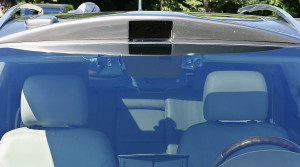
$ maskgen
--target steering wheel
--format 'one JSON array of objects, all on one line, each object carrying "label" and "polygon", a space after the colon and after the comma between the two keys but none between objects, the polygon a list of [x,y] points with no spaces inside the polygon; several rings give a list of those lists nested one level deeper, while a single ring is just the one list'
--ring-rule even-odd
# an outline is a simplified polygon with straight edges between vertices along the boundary
[{"label": "steering wheel", "polygon": [[251,137],[245,138],[237,142],[236,142],[225,149],[222,152],[215,160],[211,166],[212,167],[217,167],[223,163],[226,159],[234,153],[244,148],[256,145],[274,145],[282,147],[287,149],[293,152],[300,153],[300,147],[296,144],[286,139],[274,136],[255,136]]}]

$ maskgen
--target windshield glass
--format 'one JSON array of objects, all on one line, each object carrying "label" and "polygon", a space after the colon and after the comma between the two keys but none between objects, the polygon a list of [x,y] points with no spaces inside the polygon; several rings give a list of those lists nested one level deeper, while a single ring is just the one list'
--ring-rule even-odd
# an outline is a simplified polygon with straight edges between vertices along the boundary
[{"label": "windshield glass", "polygon": [[[185,47],[174,49],[170,44],[163,47],[148,47],[144,48],[138,45],[128,46],[128,53],[109,52],[88,53],[84,54],[84,50],[72,53],[68,51],[55,53],[39,51],[29,51],[7,48],[0,48],[0,132],[2,137],[5,133],[22,128],[39,131],[43,130],[50,131],[47,139],[54,164],[64,162],[75,163],[67,158],[56,158],[55,152],[61,141],[53,140],[52,131],[56,127],[55,135],[61,129],[75,128],[89,129],[100,133],[106,136],[114,156],[117,164],[138,164],[142,162],[151,162],[157,154],[160,163],[173,161],[170,167],[179,162],[193,166],[210,166],[218,155],[228,146],[246,137],[265,135],[276,136],[288,139],[300,145],[300,98],[299,94],[300,80],[300,48],[263,48],[251,46],[243,46],[199,45],[197,52],[190,52]],[[81,93],[77,100],[75,81],[69,82],[68,78],[76,77],[85,86],[79,87],[87,93]],[[87,100],[87,107],[83,112],[88,112],[88,116],[77,115],[77,109],[81,111],[83,100]],[[283,149],[277,146],[256,146],[248,150],[271,149]],[[81,132],[79,136],[71,135],[74,140],[86,135]],[[85,142],[90,144],[94,142],[84,138],[79,143]],[[248,148],[237,153],[236,155],[247,152]],[[64,140],[69,137],[60,137]],[[64,155],[69,157],[71,153]],[[101,157],[98,153],[96,157]]]}]

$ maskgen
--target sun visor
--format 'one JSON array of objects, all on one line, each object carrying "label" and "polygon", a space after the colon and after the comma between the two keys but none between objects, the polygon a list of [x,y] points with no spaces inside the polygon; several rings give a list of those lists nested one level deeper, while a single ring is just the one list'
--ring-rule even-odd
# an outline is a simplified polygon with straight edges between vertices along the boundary
[{"label": "sun visor", "polygon": [[154,55],[156,56],[124,56],[123,59],[124,64],[127,72],[130,76],[138,78],[174,78],[179,76],[181,70],[182,58],[181,56],[160,56]]}]

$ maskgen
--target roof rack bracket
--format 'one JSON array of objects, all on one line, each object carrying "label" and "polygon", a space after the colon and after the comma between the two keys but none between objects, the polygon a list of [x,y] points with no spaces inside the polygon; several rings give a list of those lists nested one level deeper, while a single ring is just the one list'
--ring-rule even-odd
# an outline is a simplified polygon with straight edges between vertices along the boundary
[{"label": "roof rack bracket", "polygon": [[300,23],[294,19],[291,15],[284,10],[275,6],[266,4],[254,4],[256,5],[251,5],[238,9],[238,13],[252,12],[257,11],[266,10],[274,12],[284,19],[286,22],[290,24],[290,26],[298,32],[300,33]]}]

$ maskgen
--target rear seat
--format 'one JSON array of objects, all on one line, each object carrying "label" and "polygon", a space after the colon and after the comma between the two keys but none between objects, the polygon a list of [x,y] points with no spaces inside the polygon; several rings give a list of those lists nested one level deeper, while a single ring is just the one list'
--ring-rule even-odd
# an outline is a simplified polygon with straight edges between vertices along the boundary
[{"label": "rear seat", "polygon": [[203,105],[202,100],[202,93],[194,90],[190,88],[186,88],[182,87],[182,88],[171,89],[166,92],[166,123],[167,121],[166,127],[166,131],[167,149],[166,153],[171,154],[176,154],[179,141],[184,131],[189,127],[195,124],[206,122],[205,121],[202,110]]},{"label": "rear seat", "polygon": [[96,88],[90,89],[89,107],[90,115],[88,127],[94,129],[104,132],[115,145],[115,152],[120,155],[129,154],[165,153],[175,154],[177,150],[177,146],[182,135],[185,130],[192,125],[203,122],[205,121],[202,112],[202,93],[191,88],[175,88],[160,92],[150,91],[141,91],[134,88],[123,87],[118,89],[104,88]]},{"label": "rear seat", "polygon": [[186,129],[192,125],[203,122],[205,122],[202,112],[201,94],[192,90],[189,88],[178,88],[159,93],[160,92],[141,92],[135,89],[129,88],[124,88],[118,91],[117,100],[117,112],[116,143],[117,154],[130,154],[153,153],[167,153],[174,154],[176,153],[178,144],[182,134]]},{"label": "rear seat", "polygon": [[118,154],[130,154],[153,153],[161,153],[165,152],[166,148],[165,139],[165,106],[164,94],[160,93],[140,92],[138,90],[131,88],[123,88],[118,91],[117,98],[117,116],[116,139],[116,146]]}]

